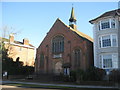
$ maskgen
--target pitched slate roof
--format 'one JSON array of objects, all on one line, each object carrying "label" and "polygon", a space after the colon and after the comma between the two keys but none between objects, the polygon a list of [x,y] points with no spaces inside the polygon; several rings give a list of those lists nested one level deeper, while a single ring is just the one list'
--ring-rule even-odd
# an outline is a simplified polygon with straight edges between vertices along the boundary
[{"label": "pitched slate roof", "polygon": [[72,31],[78,35],[79,36],[92,42],[93,42],[93,39],[89,36],[77,30],[76,30],[65,24],[58,18],[57,20],[59,20],[61,22]]},{"label": "pitched slate roof", "polygon": [[[9,39],[0,37],[0,40],[5,42],[9,42]],[[23,45],[23,42],[18,41],[14,41],[15,44]],[[34,47],[32,44],[29,44],[29,46]]]},{"label": "pitched slate roof", "polygon": [[116,10],[109,11],[104,13],[104,14],[101,15],[96,18],[89,21],[90,23],[94,23],[92,22],[95,21],[100,18],[102,17],[111,16],[115,16],[120,14],[120,9],[116,9]]}]

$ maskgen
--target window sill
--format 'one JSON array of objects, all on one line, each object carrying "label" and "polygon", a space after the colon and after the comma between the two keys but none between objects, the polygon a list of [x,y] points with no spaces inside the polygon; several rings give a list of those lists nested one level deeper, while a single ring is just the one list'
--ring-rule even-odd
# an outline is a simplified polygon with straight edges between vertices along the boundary
[{"label": "window sill", "polygon": [[112,46],[108,46],[110,47],[102,47],[98,49],[100,49],[111,48],[118,48],[118,46],[113,46],[115,47]]},{"label": "window sill", "polygon": [[99,30],[98,28],[98,31],[102,31],[112,29],[117,29],[115,28],[107,28],[105,29],[101,29]]}]

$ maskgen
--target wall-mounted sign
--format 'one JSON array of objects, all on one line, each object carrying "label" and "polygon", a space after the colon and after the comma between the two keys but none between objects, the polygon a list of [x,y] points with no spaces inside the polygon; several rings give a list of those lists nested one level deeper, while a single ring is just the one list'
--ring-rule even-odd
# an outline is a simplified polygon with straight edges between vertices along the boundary
[{"label": "wall-mounted sign", "polygon": [[54,53],[53,58],[61,58],[62,56],[62,54],[55,54]]}]

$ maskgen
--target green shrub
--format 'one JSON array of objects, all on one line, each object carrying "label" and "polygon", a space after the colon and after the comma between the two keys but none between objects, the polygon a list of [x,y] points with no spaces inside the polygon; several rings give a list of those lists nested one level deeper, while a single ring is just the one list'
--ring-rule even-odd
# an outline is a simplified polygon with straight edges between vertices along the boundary
[{"label": "green shrub", "polygon": [[70,74],[70,80],[75,82],[76,80],[77,82],[84,81],[99,81],[103,80],[103,79],[105,76],[105,70],[94,67],[90,67],[90,68],[85,71],[84,71],[80,69],[79,69],[75,71],[71,71]]},{"label": "green shrub", "polygon": [[70,81],[76,82],[75,81],[79,82],[84,80],[84,76],[85,72],[83,70],[79,69],[75,70],[70,72]]},{"label": "green shrub", "polygon": [[120,83],[120,70],[113,70],[110,72],[109,79],[111,81],[112,81]]},{"label": "green shrub", "polygon": [[76,80],[76,71],[70,71],[70,81],[75,82]]},{"label": "green shrub", "polygon": [[84,80],[91,81],[99,81],[103,80],[103,79],[105,76],[105,70],[94,67],[91,67],[86,71]]}]

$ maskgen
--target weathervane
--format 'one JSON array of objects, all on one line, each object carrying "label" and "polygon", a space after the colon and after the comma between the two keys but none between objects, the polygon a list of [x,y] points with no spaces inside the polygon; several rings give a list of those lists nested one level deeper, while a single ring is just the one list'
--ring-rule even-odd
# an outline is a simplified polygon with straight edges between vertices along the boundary
[{"label": "weathervane", "polygon": [[74,6],[73,2],[72,4],[72,8]]}]

